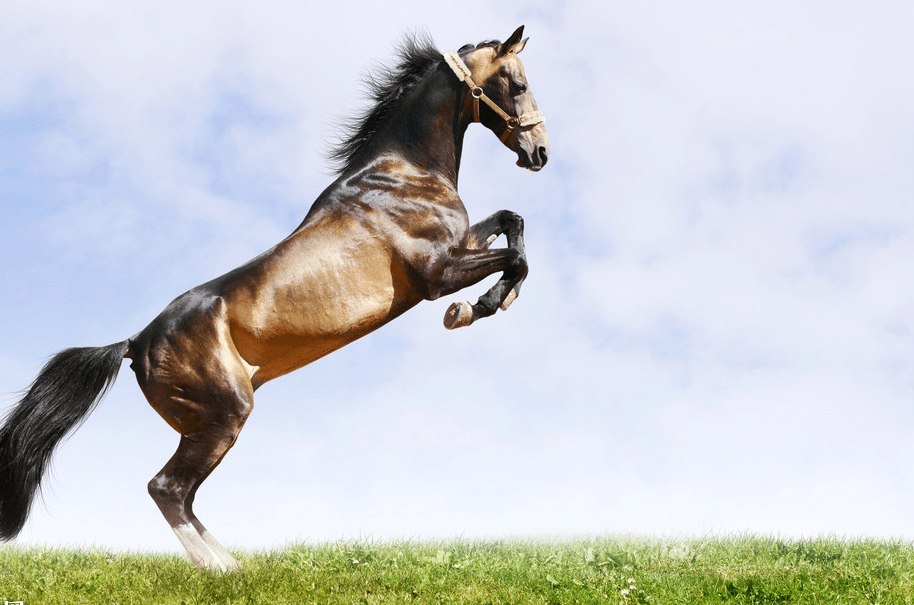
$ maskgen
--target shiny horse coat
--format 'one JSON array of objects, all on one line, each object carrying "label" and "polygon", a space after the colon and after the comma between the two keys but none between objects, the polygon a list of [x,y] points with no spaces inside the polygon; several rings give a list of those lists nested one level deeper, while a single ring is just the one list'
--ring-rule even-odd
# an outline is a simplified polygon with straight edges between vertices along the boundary
[{"label": "shiny horse coat", "polygon": [[[90,412],[116,377],[122,358],[129,358],[140,387],[153,408],[181,435],[178,450],[148,485],[149,492],[194,563],[201,569],[231,569],[239,565],[192,513],[196,490],[231,448],[252,409],[254,391],[263,383],[300,368],[380,327],[422,301],[450,295],[497,272],[502,276],[476,303],[452,303],[444,319],[446,328],[462,327],[507,307],[517,294],[527,273],[521,217],[505,210],[473,225],[456,189],[464,134],[476,117],[518,155],[517,165],[536,171],[546,165],[549,140],[518,55],[525,45],[522,26],[503,44],[493,42],[462,48],[458,55],[471,76],[469,87],[433,46],[409,38],[401,49],[401,64],[373,84],[376,103],[334,154],[341,164],[338,178],[319,195],[299,227],[279,244],[245,264],[176,298],[144,329],[128,340],[105,347],[66,349],[50,360],[0,431],[0,538],[13,538],[21,529],[55,444]],[[507,237],[507,248],[488,248],[501,233]],[[477,100],[481,94],[489,100],[480,109]]]}]

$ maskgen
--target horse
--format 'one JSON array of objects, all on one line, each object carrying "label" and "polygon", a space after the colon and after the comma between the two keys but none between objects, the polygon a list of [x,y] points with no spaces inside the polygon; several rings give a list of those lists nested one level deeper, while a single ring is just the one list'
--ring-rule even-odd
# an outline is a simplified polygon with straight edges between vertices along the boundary
[{"label": "horse", "polygon": [[[455,330],[509,307],[528,273],[521,215],[504,209],[471,226],[457,187],[464,135],[470,124],[480,122],[517,155],[517,166],[539,172],[549,155],[549,137],[518,55],[527,44],[522,25],[505,42],[487,41],[442,54],[427,38],[408,34],[398,50],[399,64],[367,78],[374,106],[351,123],[330,157],[337,162],[336,178],[316,199],[300,225],[276,246],[235,269],[178,296],[142,330],[123,341],[100,347],[68,348],[52,356],[4,420],[0,435],[0,539],[7,541],[19,535],[57,443],[87,417],[115,381],[123,359],[127,359],[149,404],[181,436],[176,452],[148,484],[148,492],[198,570],[223,571],[240,568],[234,557],[209,533],[192,511],[196,491],[229,451],[252,410],[254,391],[264,383],[300,368],[372,332],[423,301],[449,296],[500,271],[500,279],[473,304],[455,301],[445,312],[444,327]],[[505,248],[490,247],[501,234],[508,241]]]}]

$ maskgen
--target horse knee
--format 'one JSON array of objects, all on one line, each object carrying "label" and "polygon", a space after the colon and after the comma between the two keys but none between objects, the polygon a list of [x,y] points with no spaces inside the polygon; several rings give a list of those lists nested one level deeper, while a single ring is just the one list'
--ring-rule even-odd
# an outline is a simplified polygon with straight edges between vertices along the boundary
[{"label": "horse knee", "polygon": [[523,233],[524,229],[524,219],[518,214],[512,211],[505,211],[505,216],[506,222],[510,229],[517,233]]},{"label": "horse knee", "polygon": [[511,263],[506,272],[508,276],[515,281],[521,281],[528,275],[528,262],[525,254],[521,251],[508,249],[515,253],[511,259]]}]

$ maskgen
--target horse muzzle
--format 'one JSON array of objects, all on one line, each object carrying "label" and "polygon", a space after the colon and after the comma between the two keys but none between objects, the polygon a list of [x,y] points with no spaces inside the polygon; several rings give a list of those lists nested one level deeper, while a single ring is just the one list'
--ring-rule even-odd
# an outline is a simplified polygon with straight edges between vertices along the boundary
[{"label": "horse muzzle", "polygon": [[536,172],[542,169],[547,163],[550,151],[548,135],[543,124],[538,124],[528,131],[523,131],[517,134],[517,147],[516,151],[518,156],[517,166]]}]

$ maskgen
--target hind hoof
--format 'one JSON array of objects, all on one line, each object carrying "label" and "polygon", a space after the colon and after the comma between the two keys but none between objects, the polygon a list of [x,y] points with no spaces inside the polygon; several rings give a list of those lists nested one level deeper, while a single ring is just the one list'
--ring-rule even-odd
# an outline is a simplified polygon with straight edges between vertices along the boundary
[{"label": "hind hoof", "polygon": [[445,314],[444,321],[444,326],[449,330],[470,325],[473,320],[473,312],[472,305],[468,302],[452,303]]}]

